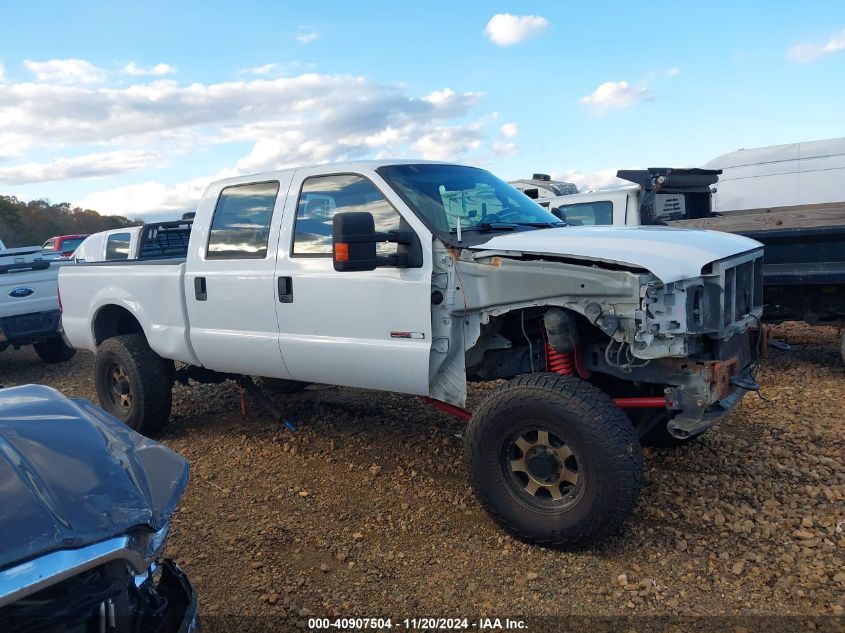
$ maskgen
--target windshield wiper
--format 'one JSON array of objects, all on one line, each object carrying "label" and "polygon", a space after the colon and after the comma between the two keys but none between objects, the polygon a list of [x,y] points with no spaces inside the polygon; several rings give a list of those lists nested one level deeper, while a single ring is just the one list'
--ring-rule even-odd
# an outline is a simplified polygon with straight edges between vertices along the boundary
[{"label": "windshield wiper", "polygon": [[[494,222],[481,222],[477,224],[466,226],[461,226],[461,232],[493,230],[515,230],[519,224],[515,223]],[[452,234],[457,233],[457,227],[450,230]]]},{"label": "windshield wiper", "polygon": [[567,226],[567,223],[562,221],[556,222],[538,221],[540,222],[520,222],[514,223],[520,226],[528,226],[540,228],[551,228],[558,227]]}]

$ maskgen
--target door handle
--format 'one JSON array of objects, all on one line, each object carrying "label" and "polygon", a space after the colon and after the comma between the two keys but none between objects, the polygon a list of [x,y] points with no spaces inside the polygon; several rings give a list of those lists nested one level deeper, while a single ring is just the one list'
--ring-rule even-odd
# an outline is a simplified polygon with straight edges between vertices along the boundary
[{"label": "door handle", "polygon": [[277,278],[279,303],[292,303],[293,299],[292,282],[292,277],[287,276],[283,277],[281,276]]},{"label": "door handle", "polygon": [[195,298],[199,301],[207,301],[207,296],[206,277],[195,277],[194,280]]}]

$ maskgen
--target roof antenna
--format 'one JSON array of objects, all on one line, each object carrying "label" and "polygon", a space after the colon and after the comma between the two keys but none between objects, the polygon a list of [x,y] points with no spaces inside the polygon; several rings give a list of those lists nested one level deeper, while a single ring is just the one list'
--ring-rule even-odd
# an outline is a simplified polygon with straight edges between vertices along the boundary
[{"label": "roof antenna", "polygon": [[456,228],[457,232],[457,241],[460,242],[462,241],[461,224],[461,219],[459,215],[457,218]]}]

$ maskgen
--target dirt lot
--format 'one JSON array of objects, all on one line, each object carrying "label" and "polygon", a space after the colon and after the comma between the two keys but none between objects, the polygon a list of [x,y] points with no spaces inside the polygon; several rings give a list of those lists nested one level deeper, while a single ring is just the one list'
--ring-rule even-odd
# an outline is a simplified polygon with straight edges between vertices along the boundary
[{"label": "dirt lot", "polygon": [[[775,336],[796,346],[792,351],[774,351],[759,373],[765,400],[748,395],[738,410],[691,446],[646,452],[646,484],[635,514],[622,538],[595,550],[569,553],[527,546],[507,536],[484,515],[466,485],[462,459],[462,424],[410,397],[320,386],[280,401],[300,431],[281,430],[255,407],[242,420],[237,389],[232,385],[176,387],[172,421],[159,439],[191,460],[191,481],[174,522],[168,552],[182,564],[198,589],[201,612],[212,630],[236,630],[221,624],[221,615],[275,616],[278,630],[304,626],[308,615],[417,617],[426,616],[656,615],[692,617],[722,615],[842,616],[845,600],[845,372],[833,329],[790,324],[777,328]],[[8,386],[32,381],[52,385],[70,395],[94,398],[90,355],[82,353],[63,366],[44,366],[30,349],[0,354],[0,382]],[[476,401],[486,387],[477,387],[471,396]],[[754,631],[754,618],[743,625]]]}]

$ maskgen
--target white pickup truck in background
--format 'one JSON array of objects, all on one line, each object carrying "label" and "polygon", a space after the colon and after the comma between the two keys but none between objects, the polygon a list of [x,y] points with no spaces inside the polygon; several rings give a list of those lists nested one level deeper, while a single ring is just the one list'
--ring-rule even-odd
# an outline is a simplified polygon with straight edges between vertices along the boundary
[{"label": "white pickup truck in background", "polygon": [[0,243],[0,352],[11,346],[16,348],[32,344],[36,352],[43,361],[53,363],[69,360],[75,353],[74,349],[65,344],[60,335],[60,308],[57,293],[57,281],[59,268],[67,263],[56,254],[44,253],[39,246],[4,249]]},{"label": "white pickup truck in background", "polygon": [[[102,406],[144,434],[153,432],[168,421],[174,378],[217,379],[266,376],[290,391],[321,383],[416,394],[467,421],[466,460],[472,486],[491,515],[516,534],[531,541],[573,547],[596,541],[617,531],[634,507],[642,479],[641,444],[684,442],[703,432],[756,387],[752,372],[761,335],[752,329],[762,312],[760,244],[742,237],[719,233],[661,228],[571,227],[491,173],[471,167],[429,162],[365,161],[285,170],[211,183],[196,211],[186,257],[77,264],[60,271],[64,331],[72,346],[95,352],[95,386]],[[473,413],[464,410],[468,381],[504,380]]]},{"label": "white pickup truck in background", "polygon": [[184,218],[176,221],[153,222],[142,225],[104,231],[90,235],[78,246],[72,257],[76,263],[88,263],[142,258],[147,259],[157,259],[186,256],[192,221]]}]

